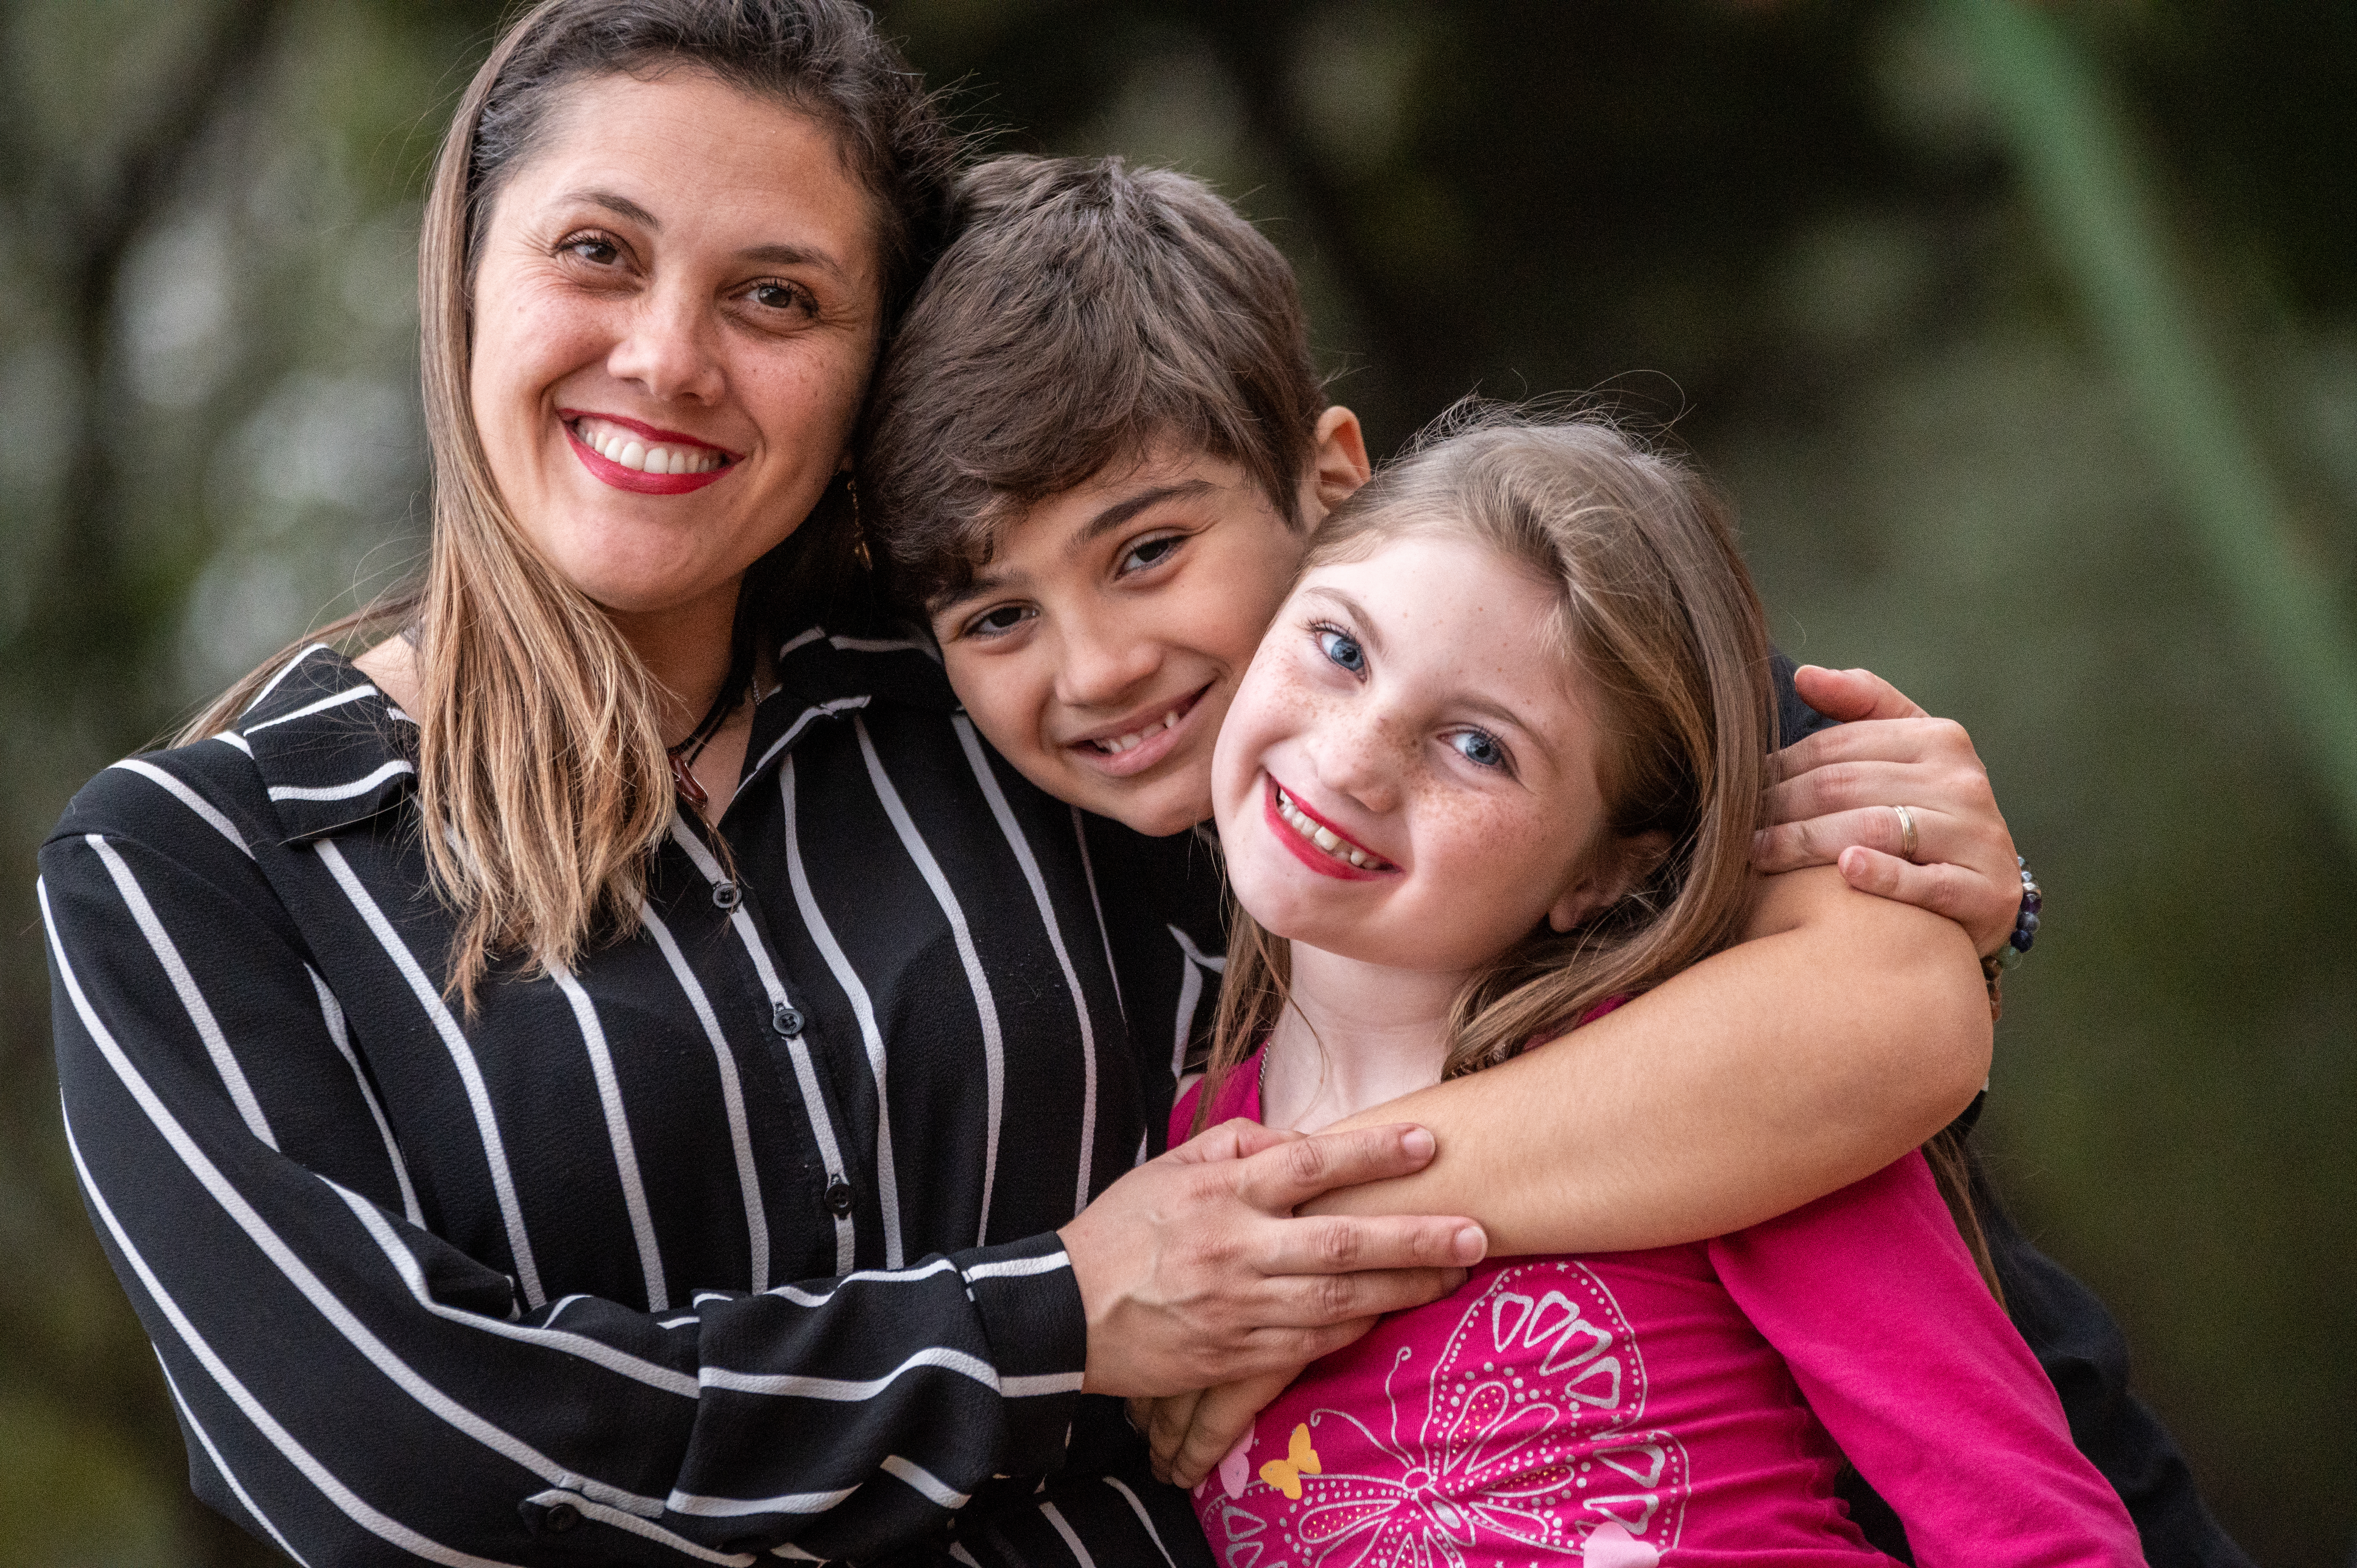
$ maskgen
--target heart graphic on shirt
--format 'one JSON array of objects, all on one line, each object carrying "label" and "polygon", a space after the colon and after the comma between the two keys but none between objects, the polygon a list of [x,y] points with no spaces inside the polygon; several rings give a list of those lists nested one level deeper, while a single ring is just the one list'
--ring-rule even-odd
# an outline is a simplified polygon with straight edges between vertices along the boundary
[{"label": "heart graphic on shirt", "polygon": [[1620,1523],[1609,1521],[1597,1527],[1587,1538],[1582,1550],[1582,1568],[1656,1568],[1662,1556],[1656,1548],[1636,1539]]},{"label": "heart graphic on shirt", "polygon": [[1249,1481],[1251,1474],[1249,1452],[1256,1438],[1256,1429],[1248,1427],[1244,1434],[1217,1466],[1217,1473],[1223,1491],[1231,1501],[1241,1498]]},{"label": "heart graphic on shirt", "polygon": [[1291,1434],[1287,1458],[1264,1463],[1259,1473],[1263,1480],[1284,1494],[1290,1500],[1298,1501],[1304,1494],[1300,1477],[1303,1474],[1315,1475],[1322,1473],[1322,1463],[1311,1443],[1308,1424],[1296,1425]]}]

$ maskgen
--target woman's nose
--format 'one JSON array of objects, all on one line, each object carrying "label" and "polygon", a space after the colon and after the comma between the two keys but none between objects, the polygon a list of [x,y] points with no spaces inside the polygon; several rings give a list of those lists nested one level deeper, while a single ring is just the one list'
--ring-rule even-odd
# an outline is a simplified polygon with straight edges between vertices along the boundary
[{"label": "woman's nose", "polygon": [[608,371],[619,380],[636,382],[659,401],[716,402],[724,378],[710,337],[716,327],[705,300],[684,287],[664,287],[661,283],[639,297],[630,312],[626,333],[608,359]]}]

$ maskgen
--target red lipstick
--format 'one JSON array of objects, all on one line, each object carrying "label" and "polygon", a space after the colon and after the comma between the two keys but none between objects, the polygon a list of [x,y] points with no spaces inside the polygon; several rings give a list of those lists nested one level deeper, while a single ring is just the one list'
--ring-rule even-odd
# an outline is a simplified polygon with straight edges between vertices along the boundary
[{"label": "red lipstick", "polygon": [[[573,452],[594,477],[611,487],[636,493],[666,496],[686,494],[708,486],[731,473],[737,465],[738,456],[683,434],[667,431],[620,416],[583,411],[557,411]],[[582,440],[576,426],[582,419],[593,419],[630,430],[654,445],[718,454],[725,459],[720,466],[702,472],[684,474],[656,474],[630,468],[611,460]]]}]

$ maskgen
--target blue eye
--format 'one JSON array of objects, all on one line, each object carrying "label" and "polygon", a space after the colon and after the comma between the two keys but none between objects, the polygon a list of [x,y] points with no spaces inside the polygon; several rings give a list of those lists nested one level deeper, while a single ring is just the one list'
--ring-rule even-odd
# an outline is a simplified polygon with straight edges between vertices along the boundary
[{"label": "blue eye", "polygon": [[1508,760],[1505,751],[1496,738],[1480,730],[1466,730],[1449,738],[1456,749],[1469,761],[1483,768],[1503,768]]},{"label": "blue eye", "polygon": [[1318,646],[1329,660],[1354,675],[1364,674],[1366,667],[1365,654],[1360,644],[1345,633],[1330,628],[1318,628],[1316,635]]}]

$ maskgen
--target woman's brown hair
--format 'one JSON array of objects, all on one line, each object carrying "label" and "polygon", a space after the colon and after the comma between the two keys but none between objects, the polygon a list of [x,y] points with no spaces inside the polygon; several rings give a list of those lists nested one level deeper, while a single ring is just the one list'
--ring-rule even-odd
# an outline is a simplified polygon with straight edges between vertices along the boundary
[{"label": "woman's brown hair", "polygon": [[[1598,843],[1658,833],[1669,847],[1617,902],[1566,932],[1543,923],[1469,979],[1453,1005],[1443,1078],[1476,1072],[1576,1026],[1602,1002],[1641,994],[1735,940],[1752,901],[1750,848],[1777,737],[1766,618],[1738,548],[1729,508],[1698,473],[1675,456],[1646,447],[1594,413],[1558,416],[1469,402],[1454,409],[1318,526],[1300,570],[1363,558],[1399,538],[1438,533],[1474,541],[1555,592],[1548,644],[1585,681],[1602,736],[1598,780],[1606,812]],[[1230,947],[1197,1126],[1230,1073],[1259,1047],[1287,1004],[1290,946],[1232,907]],[[1952,1145],[1926,1145],[1935,1176],[1992,1290],[1997,1287]]]},{"label": "woman's brown hair", "polygon": [[[468,1001],[494,957],[522,954],[535,967],[570,965],[587,945],[636,929],[648,856],[668,829],[674,806],[655,682],[602,610],[533,550],[503,499],[484,453],[469,398],[472,277],[497,195],[535,149],[563,93],[588,78],[694,69],[817,121],[833,134],[845,167],[870,193],[888,325],[941,242],[957,147],[913,70],[877,33],[869,12],[845,0],[542,0],[506,30],[470,84],[441,144],[426,202],[419,254],[424,399],[433,472],[433,536],[423,575],[314,635],[348,643],[403,631],[415,643],[423,844],[436,887],[459,913],[447,984]],[[761,636],[845,580],[852,569],[853,524],[838,502],[756,564],[740,593],[739,628]],[[182,744],[228,729],[306,638],[239,682],[182,732]]]}]

